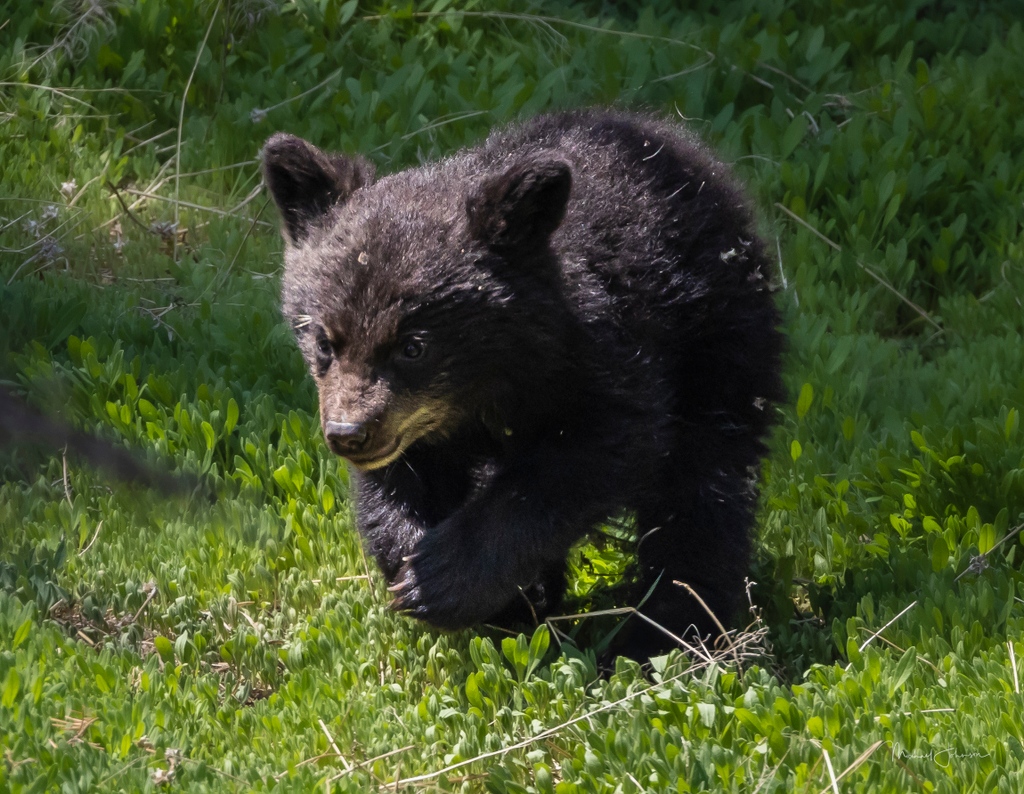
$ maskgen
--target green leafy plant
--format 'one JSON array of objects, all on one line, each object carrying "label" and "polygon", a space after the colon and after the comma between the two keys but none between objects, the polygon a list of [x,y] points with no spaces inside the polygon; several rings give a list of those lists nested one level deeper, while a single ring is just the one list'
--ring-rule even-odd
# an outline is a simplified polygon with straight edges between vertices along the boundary
[{"label": "green leafy plant", "polygon": [[[0,380],[34,406],[129,449],[147,463],[200,478],[197,489],[167,498],[116,482],[59,449],[0,450],[0,789],[9,790],[399,790],[530,792],[637,791],[1015,791],[1024,761],[1020,698],[1024,500],[1024,141],[1018,116],[1024,33],[1012,2],[826,2],[822,0],[547,4],[253,0],[53,3],[14,5],[0,28]],[[731,163],[754,195],[779,266],[773,278],[785,317],[790,395],[763,469],[750,627],[723,650],[661,656],[648,667],[597,657],[622,615],[607,586],[630,574],[617,539],[630,533],[628,518],[607,529],[608,541],[574,550],[570,610],[604,614],[554,622],[514,638],[486,630],[445,636],[389,611],[388,597],[352,531],[347,472],[320,442],[314,390],[276,309],[280,242],[260,187],[258,148],[272,131],[289,130],[328,148],[366,153],[383,173],[445,154],[522,115],[599,102],[681,116]]]}]

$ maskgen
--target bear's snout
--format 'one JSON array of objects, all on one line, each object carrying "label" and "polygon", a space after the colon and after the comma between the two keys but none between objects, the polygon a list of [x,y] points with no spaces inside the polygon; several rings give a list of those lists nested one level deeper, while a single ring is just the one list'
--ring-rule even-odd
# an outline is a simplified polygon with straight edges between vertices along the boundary
[{"label": "bear's snout", "polygon": [[325,425],[325,436],[329,445],[336,454],[346,456],[359,453],[365,446],[370,434],[365,423],[357,423],[328,421]]}]

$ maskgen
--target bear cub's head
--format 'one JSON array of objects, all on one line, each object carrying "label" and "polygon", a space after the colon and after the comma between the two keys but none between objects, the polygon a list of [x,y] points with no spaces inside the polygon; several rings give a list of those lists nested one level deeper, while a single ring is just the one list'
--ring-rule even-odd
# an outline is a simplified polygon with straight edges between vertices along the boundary
[{"label": "bear cub's head", "polygon": [[263,147],[263,176],[280,212],[286,246],[282,307],[317,384],[323,432],[331,449],[365,471],[395,462],[411,444],[447,438],[474,419],[499,429],[510,401],[522,401],[524,377],[539,385],[564,356],[567,310],[560,286],[560,269],[551,239],[565,216],[572,185],[571,166],[560,153],[540,150],[492,164],[473,153],[374,180],[374,167],[362,158],[327,154],[300,138],[277,133]]}]

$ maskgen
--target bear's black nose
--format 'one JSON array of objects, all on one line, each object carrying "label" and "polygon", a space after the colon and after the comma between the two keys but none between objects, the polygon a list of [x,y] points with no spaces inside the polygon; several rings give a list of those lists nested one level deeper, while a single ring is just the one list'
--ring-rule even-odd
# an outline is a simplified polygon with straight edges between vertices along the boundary
[{"label": "bear's black nose", "polygon": [[369,432],[365,424],[328,421],[325,426],[325,434],[330,445],[337,453],[342,455],[356,453],[360,451],[369,437]]}]

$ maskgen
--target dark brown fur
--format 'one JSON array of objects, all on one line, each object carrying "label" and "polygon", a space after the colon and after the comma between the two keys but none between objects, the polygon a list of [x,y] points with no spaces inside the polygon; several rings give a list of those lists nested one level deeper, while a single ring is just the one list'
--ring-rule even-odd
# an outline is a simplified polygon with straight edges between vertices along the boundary
[{"label": "dark brown fur", "polygon": [[[525,593],[538,613],[554,607],[561,596],[568,548],[609,516],[633,513],[639,525],[639,593],[654,589],[643,610],[672,632],[716,630],[705,612],[675,581],[690,583],[725,622],[737,605],[748,560],[756,473],[775,400],[780,399],[778,317],[766,284],[769,266],[748,209],[726,168],[684,130],[670,123],[607,111],[583,111],[543,117],[493,134],[481,147],[373,182],[366,163],[328,155],[291,136],[275,135],[264,148],[265,178],[283,214],[287,242],[282,304],[319,387],[322,423],[330,445],[358,465],[358,527],[396,593],[396,606],[444,628],[459,628],[503,614]],[[666,637],[638,625],[626,649],[636,657],[667,647]]]}]

